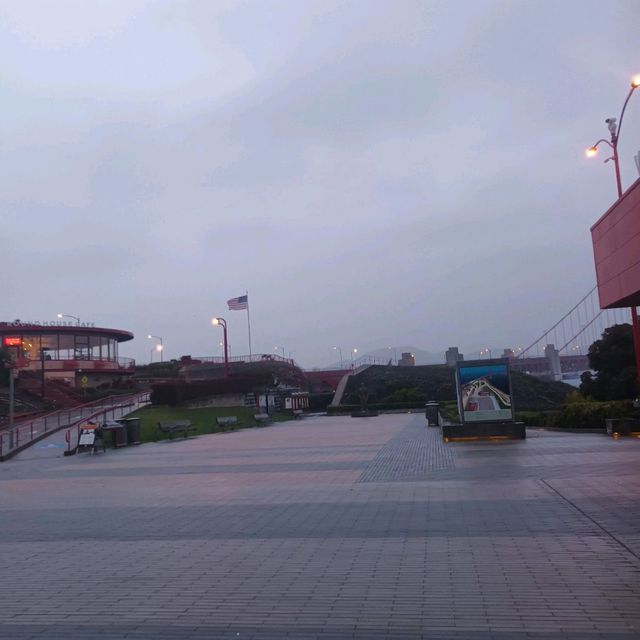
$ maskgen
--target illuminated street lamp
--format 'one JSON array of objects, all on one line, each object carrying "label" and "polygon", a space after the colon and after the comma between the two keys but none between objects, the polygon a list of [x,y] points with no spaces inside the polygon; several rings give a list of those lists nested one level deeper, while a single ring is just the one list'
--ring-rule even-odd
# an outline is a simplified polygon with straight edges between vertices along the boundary
[{"label": "illuminated street lamp", "polygon": [[619,118],[607,118],[605,122],[608,126],[610,137],[610,141],[603,139],[599,140],[585,151],[587,157],[595,157],[598,152],[598,146],[602,143],[608,144],[612,151],[612,156],[604,160],[605,163],[613,159],[616,178],[618,197],[619,198],[623,195],[619,165],[618,146],[620,133],[625,112],[628,103],[633,93],[640,85],[640,75],[636,75],[631,80],[629,93],[628,93],[622,108]]},{"label": "illuminated street lamp", "polygon": [[73,315],[65,314],[58,313],[57,316],[60,319],[67,317],[65,318],[71,318],[77,321],[77,325],[80,325],[80,318]]},{"label": "illuminated street lamp", "polygon": [[159,340],[159,344],[154,348],[160,353],[160,361],[163,362],[163,353],[164,349],[163,344],[163,339],[162,337],[149,334],[147,339],[155,339]]},{"label": "illuminated street lamp", "polygon": [[486,349],[482,349],[479,353],[480,356],[489,354],[488,355],[489,359],[493,358],[492,357],[492,352],[490,348],[484,348]]},{"label": "illuminated street lamp", "polygon": [[274,351],[278,352],[277,351],[279,348],[282,352],[282,356],[284,360],[285,358],[285,348],[281,346],[282,347],[275,346],[274,349]]},{"label": "illuminated street lamp", "polygon": [[352,370],[354,366],[354,354],[357,354],[358,350],[357,348],[353,348],[351,351],[351,366]]},{"label": "illuminated street lamp", "polygon": [[338,352],[340,357],[340,367],[342,370],[344,366],[343,363],[343,359],[342,352],[341,348],[337,346],[333,346],[332,348],[333,350]]},{"label": "illuminated street lamp", "polygon": [[[610,137],[610,141],[603,139],[598,140],[597,142],[586,150],[587,157],[594,157],[598,151],[598,146],[602,143],[607,144],[611,149],[612,155],[604,160],[605,163],[612,159],[614,165],[617,187],[618,199],[622,198],[623,192],[620,173],[618,149],[620,134],[624,116],[627,105],[633,93],[640,85],[640,74],[635,76],[631,79],[629,91],[623,105],[619,118],[607,118],[605,122],[608,126]],[[637,308],[634,304],[631,308],[633,338],[637,373],[638,380],[640,381],[640,326],[638,322]]]},{"label": "illuminated street lamp", "polygon": [[227,332],[227,325],[226,320],[220,317],[213,317],[210,323],[214,326],[222,326],[223,330],[224,356],[224,365],[225,377],[229,377],[228,347]]}]

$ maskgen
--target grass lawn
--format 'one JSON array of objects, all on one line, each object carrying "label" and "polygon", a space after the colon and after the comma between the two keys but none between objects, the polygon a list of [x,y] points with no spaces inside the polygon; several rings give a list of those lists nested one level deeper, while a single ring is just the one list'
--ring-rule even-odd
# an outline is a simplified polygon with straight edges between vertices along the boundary
[{"label": "grass lawn", "polygon": [[[190,420],[197,429],[190,432],[191,435],[197,435],[228,431],[257,426],[253,417],[256,412],[256,408],[244,407],[219,407],[197,408],[192,409],[176,407],[158,406],[149,406],[138,410],[126,417],[138,417],[142,419],[141,428],[141,442],[151,442],[168,439],[168,435],[157,430],[157,423],[162,421],[183,420]],[[238,420],[237,425],[222,427],[217,425],[216,418],[224,416],[236,416]],[[286,414],[273,414],[271,418],[275,421],[291,420],[293,416]],[[183,436],[176,434],[175,439]]]}]

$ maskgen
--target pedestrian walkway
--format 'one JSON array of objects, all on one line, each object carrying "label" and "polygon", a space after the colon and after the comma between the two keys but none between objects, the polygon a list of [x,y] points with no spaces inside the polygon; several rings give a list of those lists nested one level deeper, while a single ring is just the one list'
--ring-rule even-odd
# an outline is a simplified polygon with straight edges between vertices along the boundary
[{"label": "pedestrian walkway", "polygon": [[640,440],[529,430],[527,441],[442,444],[437,427],[425,427],[423,415],[397,414],[372,418],[322,417],[256,429],[155,443],[89,456],[18,457],[0,465],[0,639],[218,639],[338,638],[547,640],[640,639]]},{"label": "pedestrian walkway", "polygon": [[57,455],[57,449],[68,448],[64,439],[65,430],[69,427],[77,427],[84,420],[100,421],[120,418],[149,403],[149,392],[138,392],[133,394],[112,396],[70,409],[65,409],[48,413],[26,421],[19,422],[13,429],[3,428],[0,432],[0,461],[19,455],[22,459],[38,457],[49,457]]}]

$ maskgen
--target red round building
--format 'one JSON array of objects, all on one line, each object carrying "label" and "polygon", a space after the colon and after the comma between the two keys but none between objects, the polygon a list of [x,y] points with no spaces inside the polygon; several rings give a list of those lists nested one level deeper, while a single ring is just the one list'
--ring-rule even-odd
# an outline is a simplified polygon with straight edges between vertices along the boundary
[{"label": "red round building", "polygon": [[113,382],[117,378],[134,373],[135,361],[131,358],[124,358],[119,355],[119,344],[133,339],[134,335],[127,331],[95,327],[93,323],[41,322],[22,322],[18,320],[13,322],[0,322],[0,345],[7,349],[19,373],[29,377],[28,372],[36,373],[48,380],[56,380],[75,387],[92,387]]}]

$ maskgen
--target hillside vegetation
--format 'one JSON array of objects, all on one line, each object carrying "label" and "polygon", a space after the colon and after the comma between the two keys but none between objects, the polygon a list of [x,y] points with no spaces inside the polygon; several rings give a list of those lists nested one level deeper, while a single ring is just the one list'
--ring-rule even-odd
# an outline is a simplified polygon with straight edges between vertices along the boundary
[{"label": "hillside vegetation", "polygon": [[[369,391],[369,404],[435,400],[441,402],[450,402],[456,400],[454,369],[444,365],[433,365],[406,367],[373,365],[360,373],[350,378],[343,399],[344,404],[359,404],[358,388],[363,383]],[[514,405],[517,411],[541,411],[557,409],[562,405],[568,393],[574,390],[571,386],[561,382],[545,381],[523,373],[512,371],[511,376]]]}]

